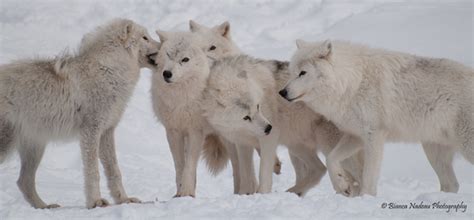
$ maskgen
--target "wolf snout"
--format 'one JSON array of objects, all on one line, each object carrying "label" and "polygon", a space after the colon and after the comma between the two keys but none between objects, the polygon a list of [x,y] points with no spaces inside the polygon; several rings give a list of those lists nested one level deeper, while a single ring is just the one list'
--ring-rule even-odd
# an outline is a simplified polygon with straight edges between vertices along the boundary
[{"label": "wolf snout", "polygon": [[152,66],[157,66],[157,64],[155,60],[155,58],[158,53],[156,51],[155,53],[151,53],[147,55],[146,56],[149,64],[154,65]]},{"label": "wolf snout", "polygon": [[286,99],[287,99],[288,92],[287,92],[286,88],[279,91],[280,96],[281,96]]},{"label": "wolf snout", "polygon": [[172,82],[170,80],[172,76],[172,72],[168,70],[164,70],[166,71],[163,71],[163,74],[164,80],[168,83]]},{"label": "wolf snout", "polygon": [[266,126],[264,131],[266,135],[270,134],[270,133],[272,129],[272,124],[271,126],[270,124]]}]

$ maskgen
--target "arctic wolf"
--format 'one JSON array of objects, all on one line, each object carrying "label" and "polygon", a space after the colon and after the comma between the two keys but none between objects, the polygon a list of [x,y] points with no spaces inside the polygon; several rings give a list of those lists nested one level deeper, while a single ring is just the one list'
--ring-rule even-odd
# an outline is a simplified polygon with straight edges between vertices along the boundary
[{"label": "arctic wolf", "polygon": [[189,24],[191,32],[202,36],[202,41],[200,46],[208,57],[215,60],[222,58],[226,56],[237,55],[241,53],[240,49],[236,45],[233,41],[231,37],[230,29],[230,25],[227,21],[221,24],[211,28],[207,27],[196,22],[192,20],[190,20]]},{"label": "arctic wolf", "polygon": [[[190,19],[189,23],[190,31],[195,34],[199,35],[201,40],[200,45],[204,52],[210,60],[216,60],[228,56],[238,55],[242,53],[232,39],[230,29],[230,24],[226,21],[219,25],[210,28],[200,24]],[[208,155],[212,155],[214,151],[212,150],[220,150],[217,148],[211,149],[210,146],[217,146],[219,145],[205,144],[204,149],[206,150],[204,155],[208,158],[212,159],[212,157],[208,157]],[[275,162],[274,169],[274,173],[279,174],[281,169],[281,163],[277,156]],[[238,158],[234,154],[230,153],[231,158],[233,158],[232,163],[234,164]],[[213,164],[208,164],[210,168],[215,170]],[[235,149],[229,149],[229,152],[234,152]],[[238,173],[238,168],[233,170]],[[257,148],[257,152],[260,154],[259,148]],[[208,162],[213,161],[208,159]],[[222,163],[223,159],[219,161]],[[227,146],[233,148],[233,146]],[[219,155],[218,153],[213,155]]]},{"label": "arctic wolf", "polygon": [[447,192],[457,192],[459,187],[452,166],[453,156],[456,151],[460,151],[469,162],[474,163],[474,73],[473,69],[446,59],[428,58],[379,49],[373,49],[365,46],[338,41],[331,43],[330,41],[311,43],[299,40],[297,44],[298,49],[291,60],[290,69],[293,76],[284,89],[279,93],[289,101],[305,101],[314,111],[323,115],[335,123],[338,128],[345,133],[340,142],[327,158],[327,164],[332,182],[340,190],[345,190],[349,184],[344,181],[345,174],[338,163],[360,149],[363,149],[365,160],[360,194],[376,195],[384,141],[404,141],[421,142],[429,161],[439,178],[441,190]]},{"label": "arctic wolf", "polygon": [[144,27],[126,19],[116,19],[88,34],[83,39],[76,55],[65,55],[52,59],[40,59],[24,60],[0,66],[0,162],[16,146],[20,154],[21,164],[20,176],[17,183],[25,199],[35,208],[56,208],[58,204],[46,204],[37,193],[35,185],[35,174],[44,152],[45,146],[52,141],[69,139],[79,137],[84,168],[86,208],[109,205],[107,201],[101,197],[99,186],[99,172],[98,163],[99,157],[104,168],[112,198],[117,203],[141,202],[137,199],[127,196],[123,186],[115,152],[114,130],[119,121],[139,77],[140,67],[151,67],[153,61],[149,58],[158,52],[159,44],[150,37]]},{"label": "arctic wolf", "polygon": [[[260,185],[257,192],[268,193],[271,189],[271,170],[268,166],[271,156],[275,154],[275,149],[278,144],[282,144],[288,147],[297,178],[295,186],[287,190],[302,196],[310,189],[317,184],[325,173],[326,168],[317,156],[317,150],[321,150],[327,155],[339,140],[342,135],[334,125],[308,108],[302,102],[292,106],[285,100],[278,96],[277,92],[289,78],[288,69],[288,63],[276,61],[266,61],[254,59],[243,55],[241,56],[229,57],[216,61],[212,66],[204,96],[203,107],[205,116],[216,131],[237,146],[241,168],[240,172],[253,171],[252,157],[246,152],[254,146],[260,146],[262,152],[260,170]],[[354,161],[348,166],[354,168],[349,171],[356,176],[360,175],[355,168],[363,166]],[[351,178],[353,190],[357,190],[357,184],[355,180]],[[255,174],[251,173],[240,178],[249,177]],[[244,178],[240,181],[249,181]]]},{"label": "arctic wolf", "polygon": [[202,99],[202,91],[204,90],[209,71],[208,59],[203,50],[199,46],[199,37],[187,32],[170,32],[156,31],[160,38],[161,44],[160,51],[157,56],[155,61],[157,64],[152,77],[152,86],[151,90],[153,107],[155,114],[165,127],[170,149],[175,163],[176,179],[177,190],[176,197],[187,196],[195,196],[196,178],[196,169],[199,158],[206,136],[211,135],[212,140],[207,143],[216,144],[222,144],[217,137],[213,135],[212,130],[202,115],[202,111],[200,108],[200,102]]}]

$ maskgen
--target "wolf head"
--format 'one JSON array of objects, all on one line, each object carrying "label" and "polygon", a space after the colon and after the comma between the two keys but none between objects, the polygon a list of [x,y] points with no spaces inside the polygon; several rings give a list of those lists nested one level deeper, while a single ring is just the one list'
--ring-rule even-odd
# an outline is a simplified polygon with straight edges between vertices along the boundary
[{"label": "wolf head", "polygon": [[240,54],[241,52],[231,39],[230,30],[230,26],[229,22],[225,22],[221,24],[211,28],[209,28],[199,24],[192,20],[190,20],[189,24],[191,32],[198,35],[201,35],[201,39],[200,46],[208,57],[211,59],[218,59],[227,56]]},{"label": "wolf head", "polygon": [[335,87],[337,87],[335,75],[332,70],[332,43],[328,40],[323,42],[313,43],[306,42],[298,39],[296,43],[298,49],[293,56],[289,66],[291,77],[284,89],[279,92],[280,95],[289,101],[299,101],[312,102],[320,100],[322,97],[330,95],[334,92]]},{"label": "wolf head", "polygon": [[122,47],[128,51],[138,62],[140,67],[145,67],[152,68],[154,64],[153,56],[157,54],[160,46],[158,42],[152,39],[144,27],[130,20],[124,19],[114,19],[114,20],[103,26],[98,27],[95,31],[85,35],[82,41],[79,49],[79,53],[83,53],[93,49],[103,48],[104,45],[116,47]]},{"label": "wolf head", "polygon": [[254,136],[261,136],[268,135],[271,131],[272,127],[269,121],[264,115],[264,91],[251,76],[256,71],[265,71],[265,68],[254,68],[250,66],[239,66],[238,62],[232,63],[240,58],[230,57],[216,62],[211,69],[206,90],[204,92],[205,101],[203,103],[204,114],[208,121],[212,125],[217,129],[224,129],[227,131],[244,132]]},{"label": "wolf head", "polygon": [[156,58],[157,68],[157,73],[162,75],[164,81],[168,83],[173,83],[186,82],[191,79],[206,80],[209,73],[208,59],[196,42],[200,36],[196,36],[190,33],[180,32],[166,32],[157,30],[156,32],[160,38],[161,44],[160,50]]}]

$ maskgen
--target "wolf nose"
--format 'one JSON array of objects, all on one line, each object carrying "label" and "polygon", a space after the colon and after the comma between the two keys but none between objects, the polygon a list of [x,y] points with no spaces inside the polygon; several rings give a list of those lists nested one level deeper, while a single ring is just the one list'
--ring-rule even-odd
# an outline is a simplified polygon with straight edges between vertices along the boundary
[{"label": "wolf nose", "polygon": [[265,134],[267,135],[271,132],[272,128],[272,125],[267,125],[265,129]]},{"label": "wolf nose", "polygon": [[153,57],[154,57],[159,53],[156,52],[154,53],[153,53],[146,55],[148,57],[146,58],[153,59]]},{"label": "wolf nose", "polygon": [[156,53],[153,53],[149,54],[146,56],[148,60],[148,63],[154,66],[157,66],[157,62],[156,64],[154,57],[158,54]]},{"label": "wolf nose", "polygon": [[167,70],[163,71],[163,77],[166,79],[168,79],[172,77],[172,72]]},{"label": "wolf nose", "polygon": [[287,94],[287,90],[285,89],[283,89],[279,91],[279,93],[282,97],[286,99]]}]

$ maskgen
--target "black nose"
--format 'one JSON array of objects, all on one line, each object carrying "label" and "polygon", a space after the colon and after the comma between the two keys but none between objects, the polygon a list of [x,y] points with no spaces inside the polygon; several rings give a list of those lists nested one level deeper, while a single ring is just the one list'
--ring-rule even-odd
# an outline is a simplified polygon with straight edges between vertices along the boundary
[{"label": "black nose", "polygon": [[279,91],[279,93],[282,97],[286,99],[287,95],[287,90],[285,89],[283,89]]},{"label": "black nose", "polygon": [[267,135],[271,132],[272,128],[272,126],[271,125],[267,125],[265,129],[265,134]]},{"label": "black nose", "polygon": [[146,56],[148,60],[148,63],[154,66],[157,66],[157,64],[155,60],[156,59],[154,59],[157,54],[158,53],[152,53],[150,54],[149,54]]},{"label": "black nose", "polygon": [[168,79],[172,77],[172,72],[167,70],[163,71],[163,77],[166,79]]}]

